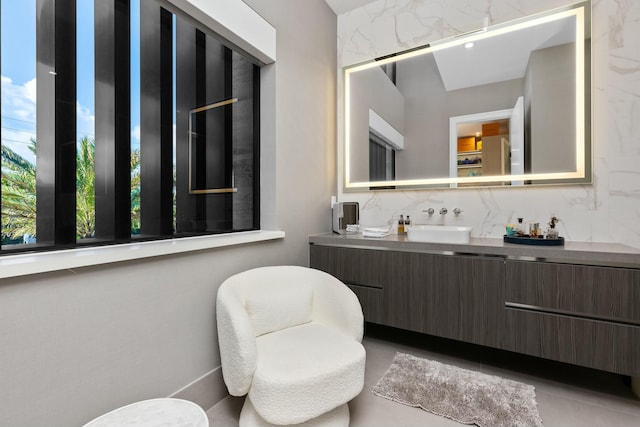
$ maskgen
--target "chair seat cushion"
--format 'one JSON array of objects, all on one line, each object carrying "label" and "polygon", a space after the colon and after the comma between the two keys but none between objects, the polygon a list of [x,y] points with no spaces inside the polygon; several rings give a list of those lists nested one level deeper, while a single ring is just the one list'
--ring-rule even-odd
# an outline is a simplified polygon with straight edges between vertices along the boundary
[{"label": "chair seat cushion", "polygon": [[312,322],[263,335],[256,339],[257,349],[257,364],[249,396],[257,412],[267,421],[274,424],[291,424],[300,423],[329,411],[351,400],[362,390],[364,378],[365,356],[364,347],[353,338],[319,323]]}]

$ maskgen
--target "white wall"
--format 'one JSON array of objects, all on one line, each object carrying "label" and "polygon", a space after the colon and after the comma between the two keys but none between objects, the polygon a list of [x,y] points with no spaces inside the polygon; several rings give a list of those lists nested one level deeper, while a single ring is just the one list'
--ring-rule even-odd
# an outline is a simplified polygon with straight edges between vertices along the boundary
[{"label": "white wall", "polygon": [[352,77],[350,82],[351,88],[351,141],[358,141],[351,144],[351,180],[355,182],[369,181],[369,134],[370,128],[369,109],[373,110],[377,114],[399,133],[403,135],[405,118],[404,97],[379,66],[355,73]]},{"label": "white wall", "polygon": [[335,186],[335,130],[336,16],[323,0],[290,1],[282,0],[246,0],[250,5],[277,29],[277,62],[265,71],[275,78],[275,86],[264,89],[272,94],[271,109],[263,114],[275,117],[275,123],[263,122],[266,133],[276,133],[276,149],[263,152],[263,158],[274,158],[278,168],[263,171],[265,178],[276,182],[277,227],[287,232],[284,240],[85,268],[0,281],[0,427],[78,426],[108,410],[136,400],[169,395],[220,365],[215,319],[215,296],[219,284],[231,274],[260,265],[279,264],[308,265],[308,234],[330,231],[330,196]]},{"label": "white wall", "polygon": [[527,70],[532,88],[528,126],[530,126],[530,140],[535,140],[536,144],[529,144],[529,158],[527,163],[531,165],[531,173],[561,172],[567,170],[576,170],[575,151],[572,144],[564,144],[568,141],[575,141],[575,127],[562,125],[562,121],[553,120],[558,117],[575,117],[576,112],[575,103],[575,83],[569,84],[559,82],[576,82],[572,78],[575,74],[575,43],[569,43],[539,50],[532,52]]},{"label": "white wall", "polygon": [[[540,187],[523,189],[514,188],[437,190],[353,193],[342,194],[342,175],[339,176],[338,192],[341,200],[361,202],[361,224],[383,224],[393,215],[410,214],[415,222],[432,223],[444,222],[438,214],[430,218],[422,213],[423,209],[446,207],[451,211],[455,206],[465,210],[458,218],[447,214],[444,223],[473,225],[473,236],[502,237],[504,225],[520,217],[545,223],[553,213],[560,218],[559,230],[568,240],[614,242],[640,247],[640,121],[638,117],[640,90],[640,69],[636,66],[640,60],[640,1],[593,0],[592,58],[593,62],[593,185]],[[516,0],[383,0],[338,16],[338,67],[348,65],[420,45],[448,36],[480,28],[484,17],[488,15],[492,23],[504,22],[515,18],[572,3],[573,0],[520,1]],[[341,143],[341,102],[338,106],[338,136]],[[339,150],[339,172],[342,157]]]}]

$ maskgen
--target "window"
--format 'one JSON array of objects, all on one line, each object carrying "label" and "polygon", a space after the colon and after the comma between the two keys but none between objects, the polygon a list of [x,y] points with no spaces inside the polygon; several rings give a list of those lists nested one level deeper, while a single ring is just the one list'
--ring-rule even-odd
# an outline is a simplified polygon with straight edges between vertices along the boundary
[{"label": "window", "polygon": [[[374,132],[370,130],[369,135],[369,181],[373,182],[378,181],[391,181],[396,179],[396,151],[393,146],[385,141],[385,139],[379,136]],[[373,186],[369,189],[393,189],[393,186]]]},{"label": "window", "polygon": [[395,151],[393,147],[377,136],[372,132],[370,132],[369,139],[369,181],[386,181],[395,180]]},{"label": "window", "polygon": [[174,13],[155,0],[76,1],[72,0],[0,0],[1,11],[2,137],[2,253],[39,249],[53,249],[259,229],[259,67],[189,18]]},{"label": "window", "polygon": [[[2,164],[1,196],[2,200],[2,245],[22,245],[35,242],[36,194],[36,162],[35,143],[37,139],[36,126],[36,0],[14,1],[2,0],[0,14],[0,55],[1,75],[0,100]],[[11,42],[20,39],[21,43]]]}]

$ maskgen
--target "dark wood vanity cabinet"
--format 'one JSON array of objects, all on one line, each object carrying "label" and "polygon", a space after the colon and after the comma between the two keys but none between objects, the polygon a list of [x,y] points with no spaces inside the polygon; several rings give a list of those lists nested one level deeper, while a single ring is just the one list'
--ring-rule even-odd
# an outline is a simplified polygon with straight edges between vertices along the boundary
[{"label": "dark wood vanity cabinet", "polygon": [[310,244],[310,266],[333,274],[344,282],[357,294],[362,306],[366,321],[418,332],[482,345],[627,375],[640,377],[640,268],[609,267],[530,260],[519,261],[500,256],[437,254],[386,249]]},{"label": "dark wood vanity cabinet", "polygon": [[624,268],[574,265],[536,262],[506,261],[506,349],[518,352],[612,372],[640,376],[640,270]]},{"label": "dark wood vanity cabinet", "polygon": [[504,320],[504,261],[497,259],[486,259],[479,257],[451,256],[408,252],[375,250],[312,245],[310,249],[311,267],[325,271],[344,281],[360,299],[366,321],[433,335],[501,348],[502,327]]}]

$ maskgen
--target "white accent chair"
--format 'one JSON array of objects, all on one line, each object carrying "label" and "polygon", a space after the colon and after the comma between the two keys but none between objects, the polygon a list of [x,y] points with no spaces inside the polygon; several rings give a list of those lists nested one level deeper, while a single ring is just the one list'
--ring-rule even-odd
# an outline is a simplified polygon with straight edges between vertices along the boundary
[{"label": "white accent chair", "polygon": [[359,394],[364,385],[365,350],[361,344],[364,321],[361,307],[355,294],[338,279],[322,271],[296,266],[275,266],[252,269],[232,276],[220,286],[217,296],[217,322],[223,377],[230,394],[236,396],[247,395],[240,417],[240,426],[302,425],[307,426],[349,426],[349,414],[347,402]]}]

